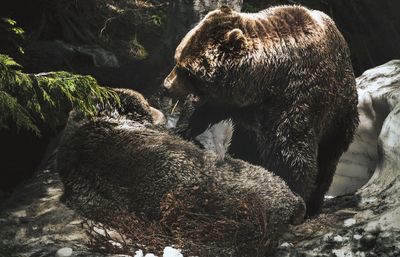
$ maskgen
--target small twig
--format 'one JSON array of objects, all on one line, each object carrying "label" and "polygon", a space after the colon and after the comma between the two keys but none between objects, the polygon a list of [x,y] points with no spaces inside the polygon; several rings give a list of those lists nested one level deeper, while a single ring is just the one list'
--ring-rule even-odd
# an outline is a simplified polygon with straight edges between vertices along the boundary
[{"label": "small twig", "polygon": [[101,39],[103,36],[103,34],[107,27],[108,23],[117,18],[115,17],[110,17],[112,18],[108,18],[105,22],[104,25],[100,31],[99,36]]},{"label": "small twig", "polygon": [[177,101],[173,107],[170,114],[173,115],[176,108],[179,102],[179,100],[177,100]]}]

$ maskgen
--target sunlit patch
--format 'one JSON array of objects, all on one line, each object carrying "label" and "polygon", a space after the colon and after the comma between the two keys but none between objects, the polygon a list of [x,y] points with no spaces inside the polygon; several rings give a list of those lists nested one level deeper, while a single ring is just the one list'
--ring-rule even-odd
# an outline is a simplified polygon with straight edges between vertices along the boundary
[{"label": "sunlit patch", "polygon": [[216,124],[209,126],[202,134],[198,135],[195,139],[202,144],[204,148],[216,154],[219,160],[223,160],[230,146],[234,128],[232,120],[224,120]]}]

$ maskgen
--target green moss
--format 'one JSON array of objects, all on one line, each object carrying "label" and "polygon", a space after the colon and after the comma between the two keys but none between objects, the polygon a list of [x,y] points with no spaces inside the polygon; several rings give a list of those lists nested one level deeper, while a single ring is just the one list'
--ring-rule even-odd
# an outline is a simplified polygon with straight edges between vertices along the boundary
[{"label": "green moss", "polygon": [[150,16],[150,20],[152,24],[158,27],[159,27],[163,26],[166,22],[167,18],[167,16],[164,10],[162,9],[156,9],[152,15]]},{"label": "green moss", "polygon": [[148,53],[144,46],[138,41],[137,36],[135,36],[129,43],[129,53],[134,57],[137,59],[142,60],[148,57]]},{"label": "green moss", "polygon": [[99,86],[94,78],[87,76],[76,75],[65,72],[52,72],[41,74],[26,74],[19,71],[20,66],[12,59],[5,55],[0,55],[0,129],[23,129],[30,130],[39,136],[42,129],[54,129],[65,124],[69,111],[73,108],[78,108],[86,115],[91,116],[97,113],[100,105],[107,105],[111,100],[119,104],[119,99],[115,92],[109,89]]}]

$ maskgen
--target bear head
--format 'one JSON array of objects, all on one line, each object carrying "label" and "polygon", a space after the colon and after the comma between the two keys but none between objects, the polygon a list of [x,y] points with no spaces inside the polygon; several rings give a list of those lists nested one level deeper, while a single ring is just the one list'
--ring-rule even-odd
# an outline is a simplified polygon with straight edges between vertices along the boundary
[{"label": "bear head", "polygon": [[176,65],[165,79],[162,87],[168,96],[177,97],[184,97],[190,94],[193,96],[192,99],[195,104],[200,104],[206,101],[227,105],[242,106],[247,106],[256,102],[258,98],[256,90],[252,90],[251,80],[251,73],[248,69],[249,65],[245,64],[246,60],[252,60],[247,56],[252,56],[254,52],[253,40],[251,39],[253,32],[249,27],[249,15],[239,13],[224,6],[206,15],[182,40],[178,46],[175,53],[175,59]]},{"label": "bear head", "polygon": [[125,115],[133,120],[139,121],[143,121],[145,120],[156,125],[163,125],[166,123],[166,119],[163,113],[157,109],[149,105],[148,101],[144,98],[142,94],[133,90],[122,88],[117,88],[113,89],[119,96],[121,102],[121,106],[118,110],[119,114]]}]

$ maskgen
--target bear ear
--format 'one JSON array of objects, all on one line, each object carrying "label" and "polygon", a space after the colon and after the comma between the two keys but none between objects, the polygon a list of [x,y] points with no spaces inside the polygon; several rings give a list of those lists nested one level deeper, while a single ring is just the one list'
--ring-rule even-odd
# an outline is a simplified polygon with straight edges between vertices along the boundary
[{"label": "bear ear", "polygon": [[232,9],[228,6],[227,5],[223,5],[218,9],[223,13],[228,14],[232,13]]},{"label": "bear ear", "polygon": [[224,43],[227,49],[232,50],[239,50],[243,48],[246,44],[246,38],[241,29],[236,28],[230,31],[225,34]]}]

